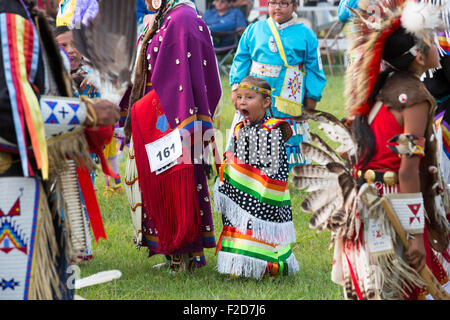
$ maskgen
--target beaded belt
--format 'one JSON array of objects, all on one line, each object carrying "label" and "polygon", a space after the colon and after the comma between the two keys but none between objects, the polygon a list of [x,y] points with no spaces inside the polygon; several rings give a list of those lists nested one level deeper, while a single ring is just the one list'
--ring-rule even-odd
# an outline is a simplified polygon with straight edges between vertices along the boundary
[{"label": "beaded belt", "polygon": [[377,171],[369,169],[370,170],[362,171],[360,169],[357,173],[357,181],[358,185],[361,185],[365,183],[371,184],[376,182],[385,184],[389,186],[393,186],[399,183],[398,176],[397,172],[391,171]]},{"label": "beaded belt", "polygon": [[277,78],[281,72],[282,66],[275,65],[263,64],[252,60],[252,64],[250,72],[260,76],[270,77]]}]

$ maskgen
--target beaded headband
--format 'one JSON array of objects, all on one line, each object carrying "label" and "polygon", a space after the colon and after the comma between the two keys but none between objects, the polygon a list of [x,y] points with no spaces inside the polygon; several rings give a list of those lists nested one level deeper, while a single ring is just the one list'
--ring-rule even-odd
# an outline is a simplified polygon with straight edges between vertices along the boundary
[{"label": "beaded headband", "polygon": [[252,90],[263,94],[271,96],[271,91],[275,89],[270,89],[262,88],[257,86],[246,84],[240,84],[239,83],[238,88],[243,88]]}]

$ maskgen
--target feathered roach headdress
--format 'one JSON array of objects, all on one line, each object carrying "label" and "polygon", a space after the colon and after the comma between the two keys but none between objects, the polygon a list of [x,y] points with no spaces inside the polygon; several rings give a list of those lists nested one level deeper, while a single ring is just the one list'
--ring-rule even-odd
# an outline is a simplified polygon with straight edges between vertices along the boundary
[{"label": "feathered roach headdress", "polygon": [[434,41],[436,32],[440,27],[444,28],[441,14],[444,7],[443,0],[431,0],[418,2],[411,0],[380,0],[376,1],[362,0],[358,10],[353,10],[356,16],[353,21],[354,35],[353,43],[349,50],[354,59],[347,69],[346,76],[346,84],[347,112],[351,115],[367,115],[372,107],[372,103],[369,99],[379,75],[386,39],[401,27],[418,39],[429,45]]}]

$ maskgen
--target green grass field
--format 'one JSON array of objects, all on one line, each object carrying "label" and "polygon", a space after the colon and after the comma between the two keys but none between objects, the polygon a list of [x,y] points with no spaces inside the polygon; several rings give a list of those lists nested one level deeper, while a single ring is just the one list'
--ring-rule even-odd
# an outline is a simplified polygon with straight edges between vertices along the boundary
[{"label": "green grass field", "polygon": [[[260,281],[244,279],[232,280],[216,271],[216,258],[214,249],[205,250],[207,265],[191,275],[185,272],[173,276],[165,269],[155,269],[151,267],[164,261],[164,256],[155,256],[149,259],[146,248],[136,249],[132,241],[133,229],[126,195],[117,195],[112,198],[104,198],[102,194],[105,186],[103,175],[99,173],[96,182],[97,194],[108,239],[93,244],[93,260],[79,264],[81,271],[80,276],[85,277],[100,271],[119,269],[122,273],[122,277],[111,282],[77,290],[76,294],[86,299],[101,300],[207,300],[281,300],[330,300],[343,299],[342,289],[331,281],[332,251],[328,250],[330,233],[324,232],[319,234],[308,227],[309,215],[302,212],[300,208],[304,195],[301,191],[291,188],[292,205],[297,241],[292,247],[300,266],[300,271],[294,276],[271,278],[266,278]],[[322,101],[316,107],[340,117],[344,116],[343,76],[327,76],[328,82],[324,92]],[[234,109],[231,103],[230,88],[226,77],[222,77],[223,95],[219,107],[223,108],[220,123],[220,131],[225,134],[231,123]],[[221,234],[222,224],[220,214],[214,212],[216,242]],[[125,169],[125,156],[119,165],[122,176]],[[311,131],[320,133],[315,125],[311,123]]]}]

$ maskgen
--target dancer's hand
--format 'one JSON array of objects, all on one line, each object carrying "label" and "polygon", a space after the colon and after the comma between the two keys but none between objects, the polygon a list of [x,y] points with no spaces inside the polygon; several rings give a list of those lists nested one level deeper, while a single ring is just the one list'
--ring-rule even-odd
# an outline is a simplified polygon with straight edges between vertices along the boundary
[{"label": "dancer's hand", "polygon": [[77,88],[80,89],[80,87],[82,83],[86,78],[87,72],[85,71],[77,71],[79,72],[75,72],[70,75],[72,80]]},{"label": "dancer's hand", "polygon": [[88,78],[86,76],[79,86],[80,91],[83,92],[88,86],[89,88],[88,93],[86,94],[90,96],[93,93],[97,93],[98,90],[90,83]]},{"label": "dancer's hand", "polygon": [[237,96],[237,90],[233,90],[231,94],[231,99],[233,104],[236,109],[238,108],[236,108],[237,104],[236,106]]},{"label": "dancer's hand", "polygon": [[409,248],[406,253],[406,257],[410,265],[414,266],[416,270],[416,271],[420,272],[425,265],[426,261],[426,254],[424,245],[423,234],[416,234],[413,238],[409,239]]},{"label": "dancer's hand", "polygon": [[305,96],[304,100],[303,105],[305,109],[314,110],[316,108],[317,102],[316,100],[310,98],[306,98]]},{"label": "dancer's hand", "polygon": [[97,124],[105,126],[112,125],[116,124],[119,121],[120,117],[120,107],[113,103],[107,100],[101,100],[97,103],[93,104],[93,107],[96,113],[97,117]]}]

